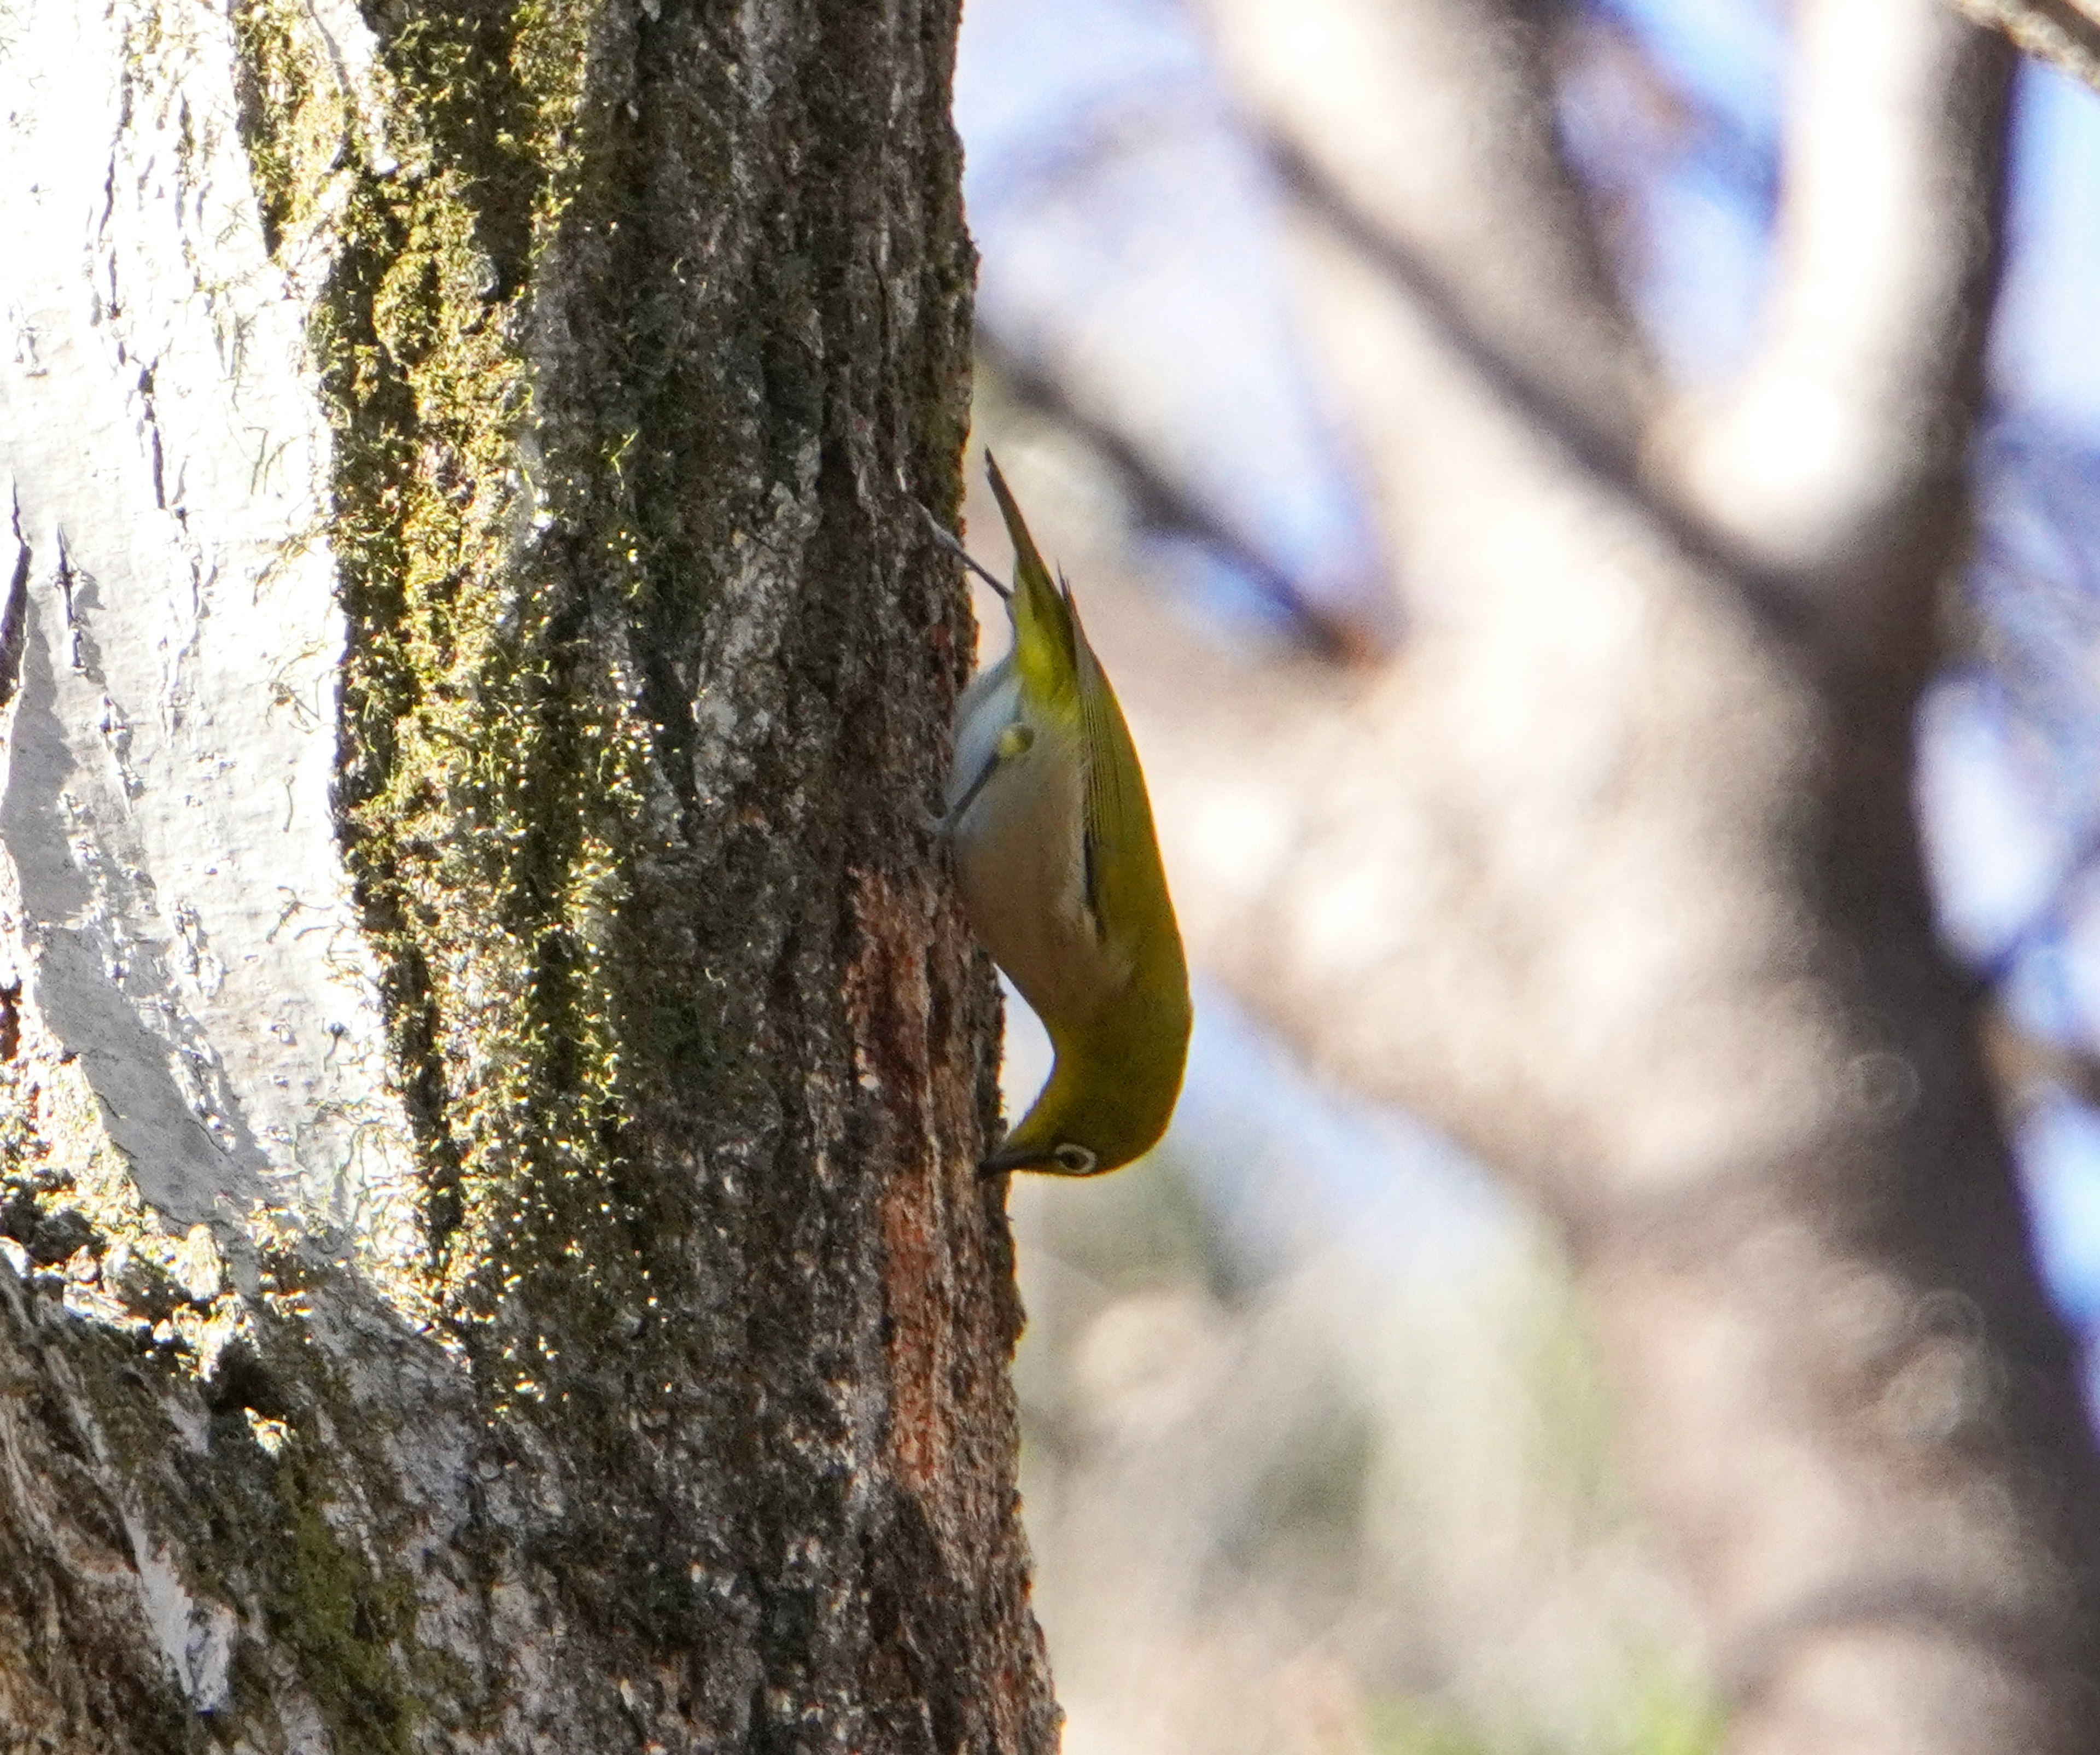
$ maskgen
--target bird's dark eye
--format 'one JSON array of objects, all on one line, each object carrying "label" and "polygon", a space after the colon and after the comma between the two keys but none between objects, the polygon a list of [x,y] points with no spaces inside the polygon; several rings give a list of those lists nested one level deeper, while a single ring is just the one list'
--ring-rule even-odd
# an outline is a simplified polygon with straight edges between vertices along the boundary
[{"label": "bird's dark eye", "polygon": [[1085,1147],[1069,1142],[1057,1146],[1052,1155],[1059,1166],[1066,1172],[1077,1175],[1091,1174],[1096,1168],[1098,1162],[1097,1154]]}]

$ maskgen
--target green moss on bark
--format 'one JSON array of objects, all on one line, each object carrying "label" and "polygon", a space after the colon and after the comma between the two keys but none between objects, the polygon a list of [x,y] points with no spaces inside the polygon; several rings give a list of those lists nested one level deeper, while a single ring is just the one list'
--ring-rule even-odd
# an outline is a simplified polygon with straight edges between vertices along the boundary
[{"label": "green moss on bark", "polygon": [[382,138],[362,141],[295,6],[254,0],[236,13],[249,75],[248,133],[274,236],[294,238],[324,226],[335,258],[311,334],[335,447],[333,537],[352,636],[344,684],[343,818],[351,868],[384,969],[396,1060],[422,1140],[430,1231],[454,1307],[469,1305],[493,1233],[566,1251],[576,1242],[576,1214],[545,1215],[535,1190],[598,1179],[631,1100],[607,959],[642,824],[649,730],[614,677],[578,675],[598,662],[564,579],[580,531],[594,567],[646,590],[640,536],[616,511],[632,439],[537,418],[522,344],[536,263],[560,227],[590,224],[579,110],[594,9],[581,4],[436,4],[376,11]]}]

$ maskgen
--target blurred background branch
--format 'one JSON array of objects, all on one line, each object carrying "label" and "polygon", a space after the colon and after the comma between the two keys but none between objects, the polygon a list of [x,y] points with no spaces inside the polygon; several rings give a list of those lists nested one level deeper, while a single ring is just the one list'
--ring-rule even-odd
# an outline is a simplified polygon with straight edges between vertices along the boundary
[{"label": "blurred background branch", "polygon": [[1082,408],[1057,377],[1001,347],[995,336],[979,335],[979,368],[995,375],[1001,390],[1079,441],[1113,471],[1126,497],[1127,517],[1152,530],[1198,542],[1229,558],[1251,588],[1279,613],[1290,635],[1315,656],[1339,663],[1368,662],[1386,645],[1385,633],[1366,604],[1352,615],[1306,597],[1291,574],[1244,542],[1224,519],[1196,497],[1116,426]]},{"label": "blurred background branch", "polygon": [[1960,9],[1978,23],[2004,32],[2022,51],[2049,62],[2093,88],[2100,89],[2100,16],[2074,0],[1955,0]]}]

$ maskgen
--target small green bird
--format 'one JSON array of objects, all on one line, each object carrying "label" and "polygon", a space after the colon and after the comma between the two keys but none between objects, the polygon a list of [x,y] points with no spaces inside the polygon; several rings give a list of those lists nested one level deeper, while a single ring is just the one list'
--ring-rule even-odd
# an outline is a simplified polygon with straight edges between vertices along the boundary
[{"label": "small green bird", "polygon": [[1112,689],[1083,631],[1067,583],[1053,582],[1000,471],[987,455],[987,472],[1016,553],[1011,590],[964,553],[963,558],[1004,598],[1014,634],[1010,652],[973,681],[958,705],[954,759],[938,829],[951,840],[964,908],[978,937],[1045,1025],[1056,1055],[1051,1076],[1028,1113],[982,1167],[986,1174],[1021,1168],[1080,1176],[1113,1171],[1145,1153],[1166,1131],[1182,1082],[1192,1020],[1186,967],[1136,751]]}]

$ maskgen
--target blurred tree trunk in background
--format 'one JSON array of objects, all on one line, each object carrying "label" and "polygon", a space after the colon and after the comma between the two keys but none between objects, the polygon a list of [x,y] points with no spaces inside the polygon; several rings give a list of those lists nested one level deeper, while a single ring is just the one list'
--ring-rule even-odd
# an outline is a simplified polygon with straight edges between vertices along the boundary
[{"label": "blurred tree trunk in background", "polygon": [[2100,1718],[2100,1482],[2072,1345],[2040,1288],[1995,1098],[1978,1056],[1975,988],[1936,944],[1912,809],[1912,714],[1969,536],[1965,478],[1998,264],[2011,47],[1931,0],[1808,0],[1794,11],[1796,63],[1777,265],[1758,355],[1724,394],[1673,394],[1644,355],[1553,136],[1547,18],[1504,0],[1211,0],[1211,20],[1287,186],[1305,308],[1375,486],[1410,621],[1399,657],[1383,668],[1251,667],[1196,646],[1140,602],[1101,601],[1088,614],[1148,756],[1178,899],[1195,958],[1335,1077],[1433,1119],[1518,1180],[1558,1223],[1607,1361],[1635,1484],[1698,1603],[1736,1755],[1990,1755],[2090,1749]]},{"label": "blurred tree trunk in background", "polygon": [[29,1],[4,21],[7,366],[0,367],[7,774],[0,805],[0,1065],[11,1090],[0,1281],[0,1744],[47,1750],[1049,1750],[1057,1734],[1017,1518],[1008,1358],[1019,1322],[999,1193],[974,1175],[991,1106],[997,1002],[918,828],[973,644],[952,564],[929,548],[918,505],[952,512],[965,418],[971,272],[948,111],[954,4],[543,5]]}]

